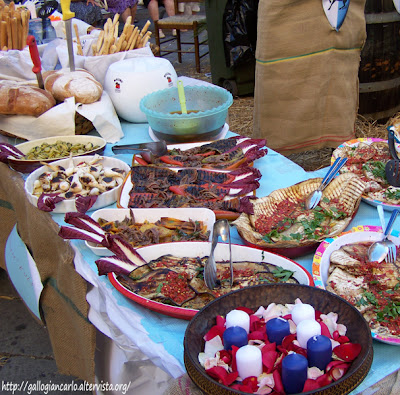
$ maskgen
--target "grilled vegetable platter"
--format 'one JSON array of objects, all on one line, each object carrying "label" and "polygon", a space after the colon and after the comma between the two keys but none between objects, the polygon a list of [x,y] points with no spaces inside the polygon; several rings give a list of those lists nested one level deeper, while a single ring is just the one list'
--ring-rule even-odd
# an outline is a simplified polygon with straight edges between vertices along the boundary
[{"label": "grilled vegetable platter", "polygon": [[365,184],[357,175],[350,173],[338,175],[324,190],[321,201],[313,210],[307,210],[305,206],[305,200],[310,193],[317,189],[321,182],[321,178],[310,179],[296,184],[289,187],[276,190],[266,197],[248,200],[253,208],[251,214],[242,213],[233,223],[246,244],[280,253],[286,256],[295,257],[310,252],[310,248],[316,249],[319,242],[328,237],[332,237],[341,233],[348,225],[358,209],[365,188]]},{"label": "grilled vegetable platter", "polygon": [[229,245],[222,243],[218,244],[215,253],[219,285],[211,291],[205,285],[203,278],[203,269],[211,248],[211,242],[192,242],[188,241],[148,246],[136,249],[138,256],[129,260],[123,259],[126,265],[129,261],[132,266],[125,266],[113,257],[104,257],[96,261],[99,269],[99,274],[107,274],[112,284],[124,295],[138,303],[152,310],[178,318],[190,319],[204,306],[219,296],[251,285],[271,283],[296,283],[313,285],[312,278],[308,272],[295,262],[281,256],[249,247],[238,245],[232,245],[234,276],[234,282],[232,287],[228,286],[230,277],[229,265],[227,261]]},{"label": "grilled vegetable platter", "polygon": [[266,155],[265,140],[235,137],[210,143],[190,145],[181,144],[181,148],[169,149],[168,154],[163,157],[156,157],[153,163],[144,162],[136,155],[131,171],[124,184],[118,202],[118,207],[124,208],[201,207],[213,210],[218,218],[236,219],[241,212],[246,212],[251,207],[243,197],[254,194],[258,187],[261,174],[257,168],[252,166],[254,160]]},{"label": "grilled vegetable platter", "polygon": [[[327,239],[320,244],[313,258],[312,270],[315,286],[329,291],[339,295],[359,310],[369,324],[373,338],[388,344],[400,346],[400,256],[398,252],[396,260],[394,264],[370,262],[367,253],[369,246],[373,243],[382,239],[382,227],[370,226],[358,226],[333,238]],[[399,232],[395,231],[389,238],[398,248],[400,244]]]},{"label": "grilled vegetable platter", "polygon": [[[130,243],[135,248],[155,244],[178,241],[207,241],[211,239],[211,233],[215,220],[215,215],[213,211],[203,208],[163,208],[141,209],[131,209],[103,208],[92,213],[90,217],[98,223],[105,232],[111,235],[118,235]],[[114,254],[100,243],[95,243],[87,241],[84,243],[95,254],[101,256],[110,256]],[[80,221],[75,223],[79,227]]]},{"label": "grilled vegetable platter", "polygon": [[386,210],[392,210],[400,207],[400,189],[390,185],[386,177],[385,167],[388,161],[392,159],[389,149],[387,140],[375,138],[361,138],[348,141],[339,146],[332,154],[332,162],[339,156],[348,158],[347,162],[340,171],[340,173],[350,173],[357,174],[367,185],[362,197],[365,202],[374,206],[378,204],[382,203]]}]

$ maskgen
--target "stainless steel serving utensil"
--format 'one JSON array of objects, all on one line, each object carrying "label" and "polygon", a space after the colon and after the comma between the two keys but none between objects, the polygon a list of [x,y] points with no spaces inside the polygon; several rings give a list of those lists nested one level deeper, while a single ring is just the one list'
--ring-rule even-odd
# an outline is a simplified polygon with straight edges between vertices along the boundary
[{"label": "stainless steel serving utensil", "polygon": [[333,179],[346,162],[348,157],[342,158],[338,157],[330,168],[325,176],[322,181],[319,187],[309,195],[306,199],[305,205],[307,209],[313,209],[317,206],[321,199],[323,191],[326,187]]},{"label": "stainless steel serving utensil", "polygon": [[394,263],[396,259],[397,252],[396,245],[392,241],[388,239],[388,235],[390,235],[392,229],[396,218],[399,213],[399,210],[393,210],[387,226],[384,232],[383,239],[380,241],[374,243],[369,247],[368,252],[368,257],[370,261],[379,263],[386,259],[387,263]]},{"label": "stainless steel serving utensil", "polygon": [[215,222],[213,229],[212,241],[211,250],[209,257],[205,265],[204,270],[204,279],[206,286],[210,289],[214,289],[217,283],[216,266],[214,255],[215,249],[218,243],[218,240],[220,236],[223,241],[227,241],[229,244],[230,273],[230,285],[233,286],[233,277],[232,254],[231,249],[230,228],[229,223],[226,219],[222,219]]},{"label": "stainless steel serving utensil", "polygon": [[157,156],[161,156],[168,153],[167,146],[166,142],[163,140],[155,142],[150,142],[134,144],[122,145],[117,145],[112,147],[112,151],[116,154],[129,154],[133,152],[143,151],[147,151]]}]

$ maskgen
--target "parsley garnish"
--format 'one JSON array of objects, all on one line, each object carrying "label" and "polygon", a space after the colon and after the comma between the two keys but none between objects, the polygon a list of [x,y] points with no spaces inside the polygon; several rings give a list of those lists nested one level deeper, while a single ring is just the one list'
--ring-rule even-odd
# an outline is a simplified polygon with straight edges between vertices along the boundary
[{"label": "parsley garnish", "polygon": [[280,279],[280,281],[285,282],[287,281],[293,276],[294,272],[283,268],[278,266],[277,268],[272,271],[272,274]]}]

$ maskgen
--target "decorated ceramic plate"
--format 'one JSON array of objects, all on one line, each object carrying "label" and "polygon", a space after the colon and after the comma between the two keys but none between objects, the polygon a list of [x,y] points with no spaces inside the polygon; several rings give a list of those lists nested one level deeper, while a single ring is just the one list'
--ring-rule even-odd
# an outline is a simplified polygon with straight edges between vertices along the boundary
[{"label": "decorated ceramic plate", "polygon": [[[301,266],[295,262],[287,258],[268,252],[245,246],[232,244],[232,254],[235,262],[245,261],[250,262],[260,262],[278,267],[294,272],[293,276],[299,284],[313,285],[313,281],[311,275]],[[143,247],[136,250],[147,262],[158,258],[165,255],[170,254],[176,257],[197,258],[208,257],[212,245],[208,242],[180,242],[161,244]],[[154,311],[167,315],[178,318],[190,320],[198,311],[198,309],[185,308],[166,304],[156,301],[148,299],[130,290],[124,286],[114,273],[109,273],[108,276],[115,288],[127,297],[144,306]],[[215,258],[217,262],[227,260],[229,244],[219,243],[215,251]]]},{"label": "decorated ceramic plate", "polygon": [[[341,249],[341,247],[351,244],[371,243],[377,241],[382,240],[382,231],[381,227],[373,226],[359,226],[332,238],[328,238],[320,244],[314,256],[312,266],[312,273],[315,286],[322,289],[326,289],[336,293],[327,283],[331,282],[336,286],[339,294],[346,293],[344,296],[352,305],[357,304],[362,308],[364,302],[363,296],[356,301],[352,292],[360,291],[361,287],[364,290],[366,286],[360,271],[356,279],[345,270],[340,267],[336,262],[341,262],[343,256],[347,259],[343,262],[352,262],[358,265],[356,261],[346,256]],[[371,329],[372,335],[374,339],[390,344],[400,346],[400,336],[396,337],[387,335],[377,327]],[[400,243],[399,232],[393,231],[389,238],[399,247]],[[386,261],[380,264],[385,268],[385,272],[388,273]],[[339,291],[339,286],[343,286],[343,290]],[[335,274],[333,269],[338,270]],[[379,268],[373,271],[379,270]]]},{"label": "decorated ceramic plate", "polygon": [[[362,197],[365,202],[375,207],[379,204],[382,204],[385,210],[390,211],[400,208],[400,189],[389,185],[386,179],[385,170],[385,166],[386,162],[392,159],[388,147],[387,140],[376,138],[360,138],[345,142],[338,147],[332,154],[331,163],[339,156],[347,156],[349,159],[339,173],[350,172],[360,175],[362,179],[368,183],[368,188],[369,192],[365,192]],[[400,150],[400,146],[396,143],[396,150]]]}]

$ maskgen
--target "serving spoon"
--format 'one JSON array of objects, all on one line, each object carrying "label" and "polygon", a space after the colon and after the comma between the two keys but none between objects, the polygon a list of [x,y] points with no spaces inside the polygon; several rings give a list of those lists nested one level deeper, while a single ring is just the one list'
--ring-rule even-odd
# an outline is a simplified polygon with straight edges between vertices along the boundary
[{"label": "serving spoon", "polygon": [[205,265],[204,270],[204,280],[206,285],[209,289],[213,289],[217,285],[216,264],[214,254],[215,249],[218,243],[219,236],[224,242],[228,241],[229,245],[230,273],[230,286],[234,285],[233,284],[233,276],[232,255],[231,246],[230,229],[229,222],[225,219],[220,219],[215,222],[213,229],[212,242],[211,251],[208,259]]}]

